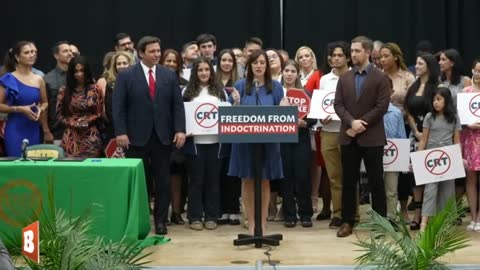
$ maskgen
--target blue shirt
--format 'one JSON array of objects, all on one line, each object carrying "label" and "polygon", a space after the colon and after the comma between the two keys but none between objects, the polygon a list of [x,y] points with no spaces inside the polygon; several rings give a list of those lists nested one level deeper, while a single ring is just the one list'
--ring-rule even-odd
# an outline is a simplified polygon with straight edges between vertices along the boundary
[{"label": "blue shirt", "polygon": [[371,62],[364,70],[360,72],[357,67],[354,68],[355,76],[355,85],[356,97],[358,98],[361,94],[362,88],[367,76],[372,66]]},{"label": "blue shirt", "polygon": [[393,103],[389,103],[389,106],[384,116],[384,124],[386,137],[392,139],[404,139],[406,138],[406,134],[404,120],[402,112],[396,107],[391,104]]}]

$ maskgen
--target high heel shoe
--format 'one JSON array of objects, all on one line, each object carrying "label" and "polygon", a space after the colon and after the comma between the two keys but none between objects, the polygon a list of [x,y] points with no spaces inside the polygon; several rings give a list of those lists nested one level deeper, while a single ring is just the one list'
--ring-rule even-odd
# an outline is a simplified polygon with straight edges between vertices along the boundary
[{"label": "high heel shoe", "polygon": [[177,213],[172,213],[171,217],[170,218],[171,223],[173,223],[179,225],[184,225],[185,223],[185,222],[182,217],[181,214]]}]

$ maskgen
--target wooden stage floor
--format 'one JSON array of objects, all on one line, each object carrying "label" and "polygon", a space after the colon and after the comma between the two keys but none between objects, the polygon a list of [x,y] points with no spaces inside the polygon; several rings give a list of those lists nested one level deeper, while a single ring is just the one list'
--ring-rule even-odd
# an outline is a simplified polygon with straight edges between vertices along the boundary
[{"label": "wooden stage floor", "polygon": [[[269,248],[256,249],[252,246],[234,247],[232,239],[236,239],[238,233],[247,233],[247,230],[240,226],[223,225],[214,230],[193,231],[185,225],[173,225],[168,228],[168,236],[172,241],[164,245],[152,247],[146,250],[155,252],[147,259],[152,261],[149,265],[154,266],[230,266],[255,265],[255,261],[268,259],[265,253]],[[328,229],[328,221],[314,221],[314,226],[310,228],[302,228],[299,223],[295,228],[285,228],[282,222],[269,222],[266,233],[282,233],[284,238],[280,246],[270,251],[272,261],[279,261],[279,266],[292,265],[299,265],[303,266],[312,265],[354,265],[354,259],[361,254],[355,251],[357,247],[353,243],[356,239],[355,234],[346,238],[336,238],[336,230]],[[467,232],[471,237],[471,246],[443,259],[443,261],[453,264],[480,264],[480,233]],[[469,216],[463,221],[462,230],[469,223]],[[367,231],[358,232],[358,237],[367,236]]]}]

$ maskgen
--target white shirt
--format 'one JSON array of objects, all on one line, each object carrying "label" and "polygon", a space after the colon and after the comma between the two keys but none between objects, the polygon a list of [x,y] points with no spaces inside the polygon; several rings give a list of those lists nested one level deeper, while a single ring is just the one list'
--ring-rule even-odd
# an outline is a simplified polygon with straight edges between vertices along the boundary
[{"label": "white shirt", "polygon": [[[146,78],[147,85],[149,85],[149,72],[150,68],[145,65],[141,60],[140,63],[143,70],[144,74]],[[153,72],[153,77],[155,81],[156,79],[156,65],[154,65],[151,69]]]},{"label": "white shirt", "polygon": [[[192,102],[203,102],[220,103],[221,101],[218,97],[210,95],[208,92],[208,87],[203,87],[197,97],[193,98]],[[197,144],[211,144],[218,143],[218,135],[195,135],[194,138],[194,143]]]},{"label": "white shirt", "polygon": [[[332,72],[331,72],[327,74],[322,76],[320,80],[319,86],[319,90],[332,91],[336,91],[337,84],[340,77],[336,75]],[[330,122],[324,125],[323,126],[322,130],[324,131],[331,132],[338,132],[340,131],[341,121],[333,120],[330,121]]]}]

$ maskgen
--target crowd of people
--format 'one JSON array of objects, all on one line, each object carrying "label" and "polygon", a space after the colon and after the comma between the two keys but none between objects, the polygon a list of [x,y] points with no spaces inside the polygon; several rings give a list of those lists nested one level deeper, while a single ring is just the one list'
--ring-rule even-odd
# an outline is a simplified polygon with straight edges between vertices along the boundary
[{"label": "crowd of people", "polygon": [[[52,52],[57,64],[46,74],[34,68],[38,52],[32,41],[19,41],[6,54],[0,81],[0,112],[5,114],[2,151],[4,156],[20,156],[22,140],[27,138],[31,144],[47,143],[60,145],[69,157],[104,157],[105,146],[113,140],[123,149],[127,158],[141,158],[144,163],[156,234],[167,234],[167,224],[185,224],[183,212],[187,213],[188,225],[192,230],[215,229],[222,224],[243,225],[253,234],[255,225],[254,212],[254,174],[256,166],[262,166],[262,230],[266,231],[267,221],[282,221],[288,229],[300,223],[304,228],[312,227],[314,214],[317,220],[329,220],[329,228],[336,229],[338,238],[349,236],[360,219],[359,202],[371,201],[372,209],[390,219],[408,222],[411,230],[425,229],[429,218],[443,208],[450,198],[461,200],[466,193],[470,209],[471,221],[466,230],[480,232],[480,215],[477,172],[480,168],[480,123],[461,126],[456,107],[458,93],[480,92],[480,60],[473,61],[471,78],[467,76],[459,52],[454,49],[445,49],[435,53],[430,42],[421,40],[416,47],[416,62],[408,67],[402,50],[396,43],[375,41],[361,35],[350,41],[336,41],[328,44],[323,57],[318,58],[309,46],[301,46],[291,59],[285,50],[264,47],[259,37],[247,38],[243,48],[227,48],[217,53],[217,40],[212,34],[201,34],[194,41],[186,42],[180,50],[170,49],[162,50],[160,38],[149,36],[141,38],[136,46],[129,34],[120,33],[115,36],[112,52],[106,53],[102,63],[104,70],[99,78],[94,77],[89,60],[69,41],[61,41],[54,45]],[[218,135],[186,135],[184,102],[229,102],[234,106],[253,105],[291,106],[285,96],[290,89],[300,89],[310,96],[316,91],[335,91],[334,110],[341,120],[299,118],[298,143],[287,144],[269,143],[263,145],[263,164],[255,164],[252,144],[219,144]],[[412,172],[384,172],[382,159],[387,138],[410,139],[412,152],[461,143],[467,178],[416,186]],[[363,159],[367,177],[361,177],[360,164]],[[319,210],[319,196],[323,202]]]}]

